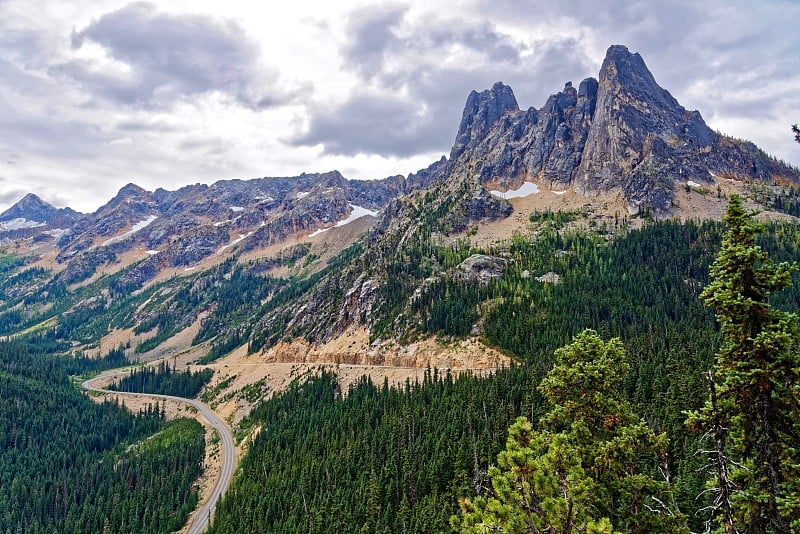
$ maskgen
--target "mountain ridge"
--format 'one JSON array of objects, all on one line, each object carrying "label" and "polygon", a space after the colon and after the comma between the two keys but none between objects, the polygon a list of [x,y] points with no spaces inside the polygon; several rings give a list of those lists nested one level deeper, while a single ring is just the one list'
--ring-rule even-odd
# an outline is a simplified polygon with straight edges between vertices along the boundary
[{"label": "mountain ridge", "polygon": [[[552,188],[572,188],[586,196],[614,189],[621,189],[627,201],[629,214],[649,209],[664,217],[672,213],[675,189],[690,181],[710,185],[716,176],[725,176],[740,180],[773,181],[777,179],[800,184],[800,171],[772,159],[751,143],[735,140],[712,131],[705,123],[698,111],[686,111],[667,90],[660,87],[639,54],[630,52],[624,45],[614,45],[609,48],[598,79],[588,78],[582,81],[577,92],[568,81],[562,91],[550,96],[542,108],[523,110],[508,108],[499,115],[483,137],[472,136],[464,149],[457,150],[449,165],[451,172],[476,172],[483,183],[512,188],[527,180],[538,181]],[[470,94],[461,124],[472,124],[468,112],[474,108],[476,117],[497,97],[491,92]],[[454,147],[461,147],[465,132],[459,131]]]},{"label": "mountain ridge", "polygon": [[[418,297],[455,276],[461,283],[474,281],[468,257],[445,251],[452,247],[503,249],[497,242],[536,231],[533,218],[538,212],[568,211],[566,218],[611,234],[649,216],[701,217],[720,212],[723,195],[749,188],[748,180],[760,184],[761,206],[784,193],[773,184],[800,183],[799,171],[772,160],[750,143],[732,140],[710,130],[698,112],[685,110],[669,92],[659,87],[640,55],[612,45],[597,79],[585,78],[576,89],[569,81],[540,108],[520,109],[512,89],[499,81],[486,91],[469,93],[449,159],[445,156],[416,173],[370,181],[348,180],[339,171],[189,185],[171,191],[161,188],[151,191],[127,183],[109,202],[56,232],[52,224],[23,229],[5,240],[7,248],[47,274],[49,284],[14,289],[16,295],[40,291],[58,295],[103,283],[108,295],[137,295],[174,278],[201,276],[208,287],[223,284],[234,265],[244,266],[241,275],[257,285],[250,277],[277,277],[237,313],[237,325],[228,325],[227,318],[214,316],[218,304],[206,303],[202,309],[173,305],[183,311],[180,321],[168,322],[159,337],[206,317],[198,343],[214,339],[216,353],[246,344],[254,352],[300,336],[313,343],[327,343],[349,329],[367,328],[373,341],[401,338],[413,331],[419,318]],[[478,278],[502,271],[504,260],[490,257]],[[149,326],[154,316],[148,311],[132,315]],[[35,317],[40,304],[31,304],[26,316]],[[525,191],[521,200],[509,191]]]}]

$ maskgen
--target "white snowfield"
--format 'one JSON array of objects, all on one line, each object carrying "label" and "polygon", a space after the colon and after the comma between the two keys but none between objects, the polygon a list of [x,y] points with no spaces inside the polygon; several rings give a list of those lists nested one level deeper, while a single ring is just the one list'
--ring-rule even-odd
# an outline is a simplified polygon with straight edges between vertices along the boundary
[{"label": "white snowfield", "polygon": [[152,215],[147,218],[133,225],[130,230],[121,235],[111,238],[103,242],[100,246],[107,246],[114,243],[121,241],[127,238],[145,228],[159,217],[156,215]]},{"label": "white snowfield", "polygon": [[66,229],[56,228],[57,229],[48,230],[43,232],[43,234],[49,235],[55,239],[56,240],[57,240],[62,236],[69,232],[70,231]]},{"label": "white snowfield", "polygon": [[41,222],[20,218],[16,218],[4,222],[0,222],[0,229],[6,231],[40,227],[46,224]]},{"label": "white snowfield", "polygon": [[297,195],[297,199],[301,199],[306,197],[312,193],[309,192],[298,192]]},{"label": "white snowfield", "polygon": [[496,190],[488,191],[492,195],[504,199],[523,198],[537,193],[540,191],[538,186],[532,182],[524,182],[518,189],[510,190],[503,192]]},{"label": "white snowfield", "polygon": [[333,226],[317,230],[308,235],[310,237],[314,237],[333,228],[346,225],[362,217],[367,216],[375,217],[378,215],[378,211],[373,211],[357,205],[350,204],[352,211],[346,219],[338,222]]},{"label": "white snowfield", "polygon": [[244,211],[245,208],[240,206],[230,206],[229,209],[234,212],[239,212]]},{"label": "white snowfield", "polygon": [[237,239],[233,240],[231,243],[221,246],[215,253],[219,255],[227,249],[239,243],[254,233],[254,230],[245,234],[239,234]]},{"label": "white snowfield", "polygon": [[702,185],[698,183],[691,180],[689,180],[685,183],[690,187],[699,187]]}]

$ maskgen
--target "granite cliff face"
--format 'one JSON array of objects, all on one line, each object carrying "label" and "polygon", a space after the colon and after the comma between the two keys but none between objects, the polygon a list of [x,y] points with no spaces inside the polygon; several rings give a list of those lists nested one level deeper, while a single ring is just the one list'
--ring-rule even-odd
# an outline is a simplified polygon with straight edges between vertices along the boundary
[{"label": "granite cliff face", "polygon": [[666,215],[671,208],[675,187],[691,181],[701,184],[711,184],[715,175],[742,180],[771,181],[777,178],[799,183],[798,173],[767,156],[751,143],[731,139],[711,130],[697,111],[687,111],[664,89],[659,86],[639,54],[630,53],[625,46],[611,46],[608,51],[597,80],[590,78],[582,81],[577,90],[569,82],[560,93],[552,95],[541,109],[519,110],[510,88],[498,83],[489,91],[470,93],[448,166],[451,175],[469,173],[478,175],[482,183],[509,189],[527,180],[543,183],[554,189],[574,188],[585,195],[621,188],[631,213],[645,208]]},{"label": "granite cliff face", "polygon": [[500,117],[507,113],[519,110],[518,104],[511,88],[498,81],[491,89],[479,93],[472,91],[468,96],[456,139],[450,155],[450,160],[455,160],[468,148],[481,141],[491,129]]}]

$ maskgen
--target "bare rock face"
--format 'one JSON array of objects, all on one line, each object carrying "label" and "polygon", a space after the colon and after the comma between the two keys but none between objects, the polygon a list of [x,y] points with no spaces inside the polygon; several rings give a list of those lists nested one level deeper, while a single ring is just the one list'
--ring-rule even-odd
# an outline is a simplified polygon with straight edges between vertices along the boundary
[{"label": "bare rock face", "polygon": [[481,254],[473,254],[464,260],[457,268],[457,275],[463,279],[474,280],[482,284],[487,284],[493,279],[502,277],[504,269],[509,260],[504,258],[494,257]]},{"label": "bare rock face", "polygon": [[564,188],[571,184],[573,172],[580,162],[595,108],[597,89],[597,81],[591,78],[583,81],[577,91],[568,81],[562,92],[552,95],[541,110],[531,108],[525,111],[511,110],[501,117],[483,139],[476,140],[463,151],[460,159],[452,164],[453,169],[462,172],[476,172],[483,182],[491,182],[510,189],[525,179],[545,180],[552,187]]},{"label": "bare rock face", "polygon": [[659,212],[667,211],[671,205],[675,180],[708,181],[709,172],[696,155],[710,152],[716,136],[704,123],[698,112],[688,112],[665,90],[658,85],[639,54],[631,54],[625,46],[612,46],[608,51],[600,72],[596,110],[579,168],[575,176],[575,187],[582,192],[601,191],[621,187],[633,210],[643,205]]},{"label": "bare rock face", "polygon": [[482,183],[502,188],[515,188],[526,180],[536,180],[558,189],[573,188],[586,195],[616,189],[623,191],[631,212],[643,209],[666,214],[671,207],[676,185],[690,181],[711,184],[715,175],[760,181],[782,180],[800,183],[800,174],[766,155],[753,144],[728,138],[710,130],[698,111],[686,111],[668,91],[660,87],[639,54],[631,53],[626,47],[616,45],[609,48],[598,79],[584,79],[577,90],[568,82],[562,91],[551,96],[541,109],[519,110],[510,88],[498,83],[491,90],[469,95],[448,166],[448,180],[459,180],[458,176],[477,175]]},{"label": "bare rock face", "polygon": [[508,112],[519,110],[518,104],[511,88],[501,82],[496,82],[490,90],[486,90],[480,93],[473,91],[469,94],[454,145],[451,151],[450,159],[455,160],[469,147],[482,140],[497,121],[501,117]]}]

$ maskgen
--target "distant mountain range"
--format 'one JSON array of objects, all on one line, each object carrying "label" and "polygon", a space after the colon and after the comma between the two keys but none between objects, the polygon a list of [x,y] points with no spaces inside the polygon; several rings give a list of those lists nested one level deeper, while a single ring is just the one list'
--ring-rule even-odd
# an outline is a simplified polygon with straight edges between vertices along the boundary
[{"label": "distant mountain range", "polygon": [[[388,319],[377,313],[390,290],[392,275],[381,259],[411,244],[467,238],[494,224],[508,220],[524,231],[530,211],[513,197],[539,198],[537,206],[559,209],[562,194],[571,193],[574,205],[607,205],[611,198],[619,203],[605,209],[606,216],[704,217],[712,212],[694,211],[705,204],[720,203],[721,188],[744,190],[750,184],[761,184],[774,198],[785,187],[800,185],[800,171],[777,161],[749,142],[733,139],[711,130],[697,111],[688,111],[655,81],[641,57],[622,46],[611,46],[597,78],[586,78],[576,88],[569,82],[539,109],[520,110],[511,88],[499,82],[490,89],[469,94],[451,153],[415,174],[370,181],[348,180],[337,171],[292,177],[218,181],[212,185],[190,185],[174,191],[147,191],[133,184],[124,186],[113,199],[91,214],[80,214],[68,208],[57,209],[30,193],[0,216],[0,241],[8,251],[31,258],[27,263],[47,269],[50,286],[38,281],[28,294],[58,285],[68,291],[112,275],[111,289],[129,294],[168,276],[203,272],[232,257],[239,261],[268,261],[264,271],[293,268],[291,275],[302,278],[321,272],[319,279],[309,279],[300,298],[260,310],[237,335],[243,344],[255,330],[277,338],[301,334],[314,341],[328,340],[356,324],[370,328]],[[331,273],[324,270],[337,254],[358,242],[357,253]],[[393,318],[394,330],[403,331],[401,318]],[[292,258],[304,258],[301,270]]]}]

